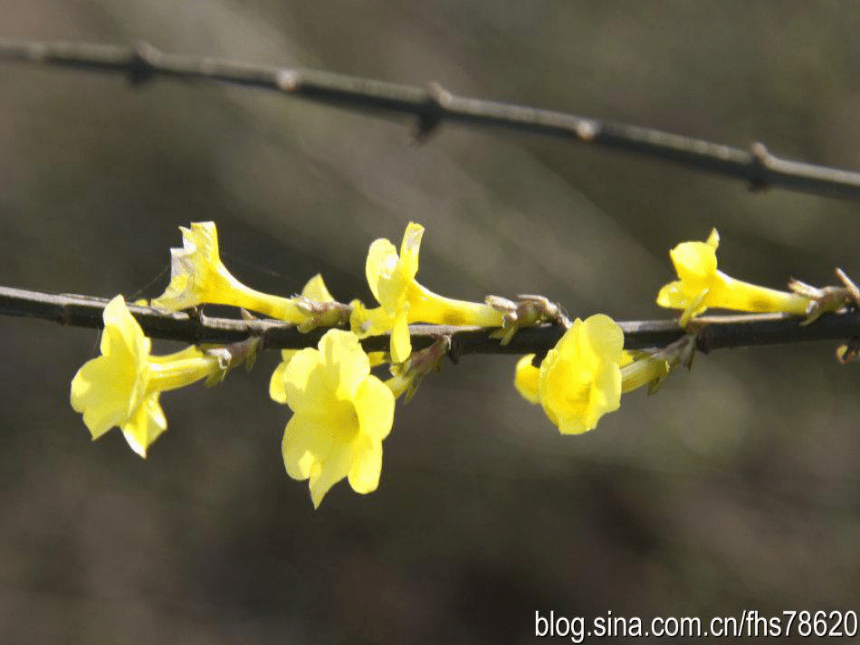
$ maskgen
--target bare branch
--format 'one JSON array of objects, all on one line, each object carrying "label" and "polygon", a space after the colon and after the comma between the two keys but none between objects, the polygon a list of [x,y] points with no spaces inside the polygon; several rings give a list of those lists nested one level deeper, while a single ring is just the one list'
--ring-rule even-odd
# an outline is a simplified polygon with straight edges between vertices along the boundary
[{"label": "bare branch", "polygon": [[[860,337],[860,311],[824,315],[812,325],[800,326],[802,319],[775,314],[700,317],[696,319],[698,349],[706,353],[714,349],[820,340],[840,340]],[[140,324],[147,336],[196,344],[208,343],[225,344],[242,341],[253,335],[263,335],[266,349],[298,348],[316,345],[325,329],[302,334],[293,326],[274,320],[245,320],[189,316],[185,313],[173,313],[129,304],[129,309]],[[425,325],[411,325],[412,346],[417,350],[427,347],[439,336],[447,335],[452,337],[452,354],[543,354],[553,347],[564,332],[563,328],[551,324],[521,329],[507,346],[501,346],[498,340],[489,337],[491,330],[486,328]],[[102,313],[109,300],[81,295],[54,295],[0,286],[0,315],[39,318],[73,326],[103,328]],[[665,346],[681,338],[685,333],[674,320],[620,322],[628,349]],[[388,350],[388,336],[366,338],[361,343],[367,351]]]},{"label": "bare branch", "polygon": [[745,181],[755,190],[773,187],[843,198],[860,199],[860,174],[776,157],[760,142],[746,150],[642,127],[601,121],[565,113],[455,96],[437,84],[432,84],[428,90],[374,80],[321,72],[266,66],[254,66],[213,59],[164,53],[145,43],[132,47],[89,44],[20,42],[0,39],[0,60],[70,67],[94,71],[124,74],[136,85],[158,76],[228,83],[283,92],[289,95],[347,109],[362,109],[412,116],[417,119],[419,136],[426,136],[444,121],[473,126],[486,126],[537,134],[645,155],[671,161],[703,171]]}]

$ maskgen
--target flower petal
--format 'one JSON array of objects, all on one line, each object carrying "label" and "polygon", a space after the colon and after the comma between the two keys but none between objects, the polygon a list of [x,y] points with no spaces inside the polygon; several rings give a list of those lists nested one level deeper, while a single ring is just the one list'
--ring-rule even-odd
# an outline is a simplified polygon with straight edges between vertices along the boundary
[{"label": "flower petal", "polygon": [[718,232],[716,228],[713,228],[706,242],[710,246],[715,250],[717,249],[719,245],[720,237]]},{"label": "flower petal", "polygon": [[715,248],[706,242],[685,242],[678,245],[669,252],[679,278],[683,281],[709,280],[715,273],[717,269],[717,261]]},{"label": "flower petal", "polygon": [[304,480],[310,478],[315,466],[327,458],[332,449],[334,434],[324,418],[308,415],[294,414],[287,424],[282,441],[282,454],[287,472],[290,477],[297,480]]},{"label": "flower petal", "polygon": [[622,390],[621,372],[616,362],[612,364],[605,364],[595,377],[591,385],[589,405],[585,420],[586,425],[588,430],[594,429],[602,415],[619,410]]},{"label": "flower petal", "polygon": [[393,423],[395,403],[395,398],[390,388],[377,377],[370,374],[364,381],[358,389],[354,400],[355,409],[361,434],[375,441],[380,442],[390,433]]},{"label": "flower petal", "polygon": [[370,373],[370,363],[357,338],[354,334],[341,330],[329,330],[319,342],[319,350],[322,355],[326,374],[330,381],[335,397],[341,400],[351,400],[358,388]]},{"label": "flower petal", "polygon": [[167,428],[166,418],[158,400],[160,393],[154,392],[145,397],[128,423],[122,425],[121,428],[128,444],[141,457],[146,458],[148,448]]},{"label": "flower petal", "polygon": [[322,469],[316,473],[311,474],[309,485],[312,500],[315,508],[318,508],[325,495],[334,484],[347,477],[350,471],[354,455],[354,442],[343,442],[335,441],[327,458],[322,464]]},{"label": "flower petal", "polygon": [[618,365],[623,357],[623,333],[618,325],[607,316],[598,314],[583,322],[577,319],[554,348],[547,355],[541,365],[538,385],[539,399],[548,417],[556,423],[563,434],[576,434],[593,429],[604,414],[616,410],[620,406],[621,386],[621,373]]},{"label": "flower petal", "polygon": [[409,332],[408,321],[409,308],[407,304],[398,314],[395,320],[391,334],[391,345],[390,345],[392,361],[395,363],[402,363],[408,359],[412,351],[411,341]]},{"label": "flower petal", "polygon": [[312,348],[307,348],[297,352],[285,369],[282,378],[285,401],[295,413],[302,413],[307,411],[314,413],[325,408],[333,398],[333,393],[327,390],[326,386],[327,382],[324,372],[323,358],[319,351]]},{"label": "flower petal", "polygon": [[660,306],[666,308],[682,309],[686,308],[687,298],[684,293],[682,283],[679,279],[678,281],[673,281],[665,285],[660,290],[656,302]]},{"label": "flower petal", "polygon": [[414,279],[418,271],[420,246],[424,231],[424,227],[414,222],[410,222],[405,230],[401,245],[400,256],[400,270],[404,280],[408,282]]},{"label": "flower petal", "polygon": [[75,411],[83,414],[83,419],[93,438],[97,439],[111,428],[120,423],[126,418],[129,398],[133,389],[135,374],[127,369],[127,365],[112,360],[108,357],[103,356],[91,360],[81,367],[72,380],[70,402]]},{"label": "flower petal", "polygon": [[381,282],[390,280],[397,267],[398,259],[397,250],[388,239],[381,238],[374,241],[370,246],[366,263],[366,276],[370,289],[377,301],[383,304],[380,293]]},{"label": "flower petal", "polygon": [[526,400],[533,404],[539,404],[539,381],[540,369],[532,364],[535,354],[529,354],[521,358],[516,365],[514,383],[517,390]]},{"label": "flower petal", "polygon": [[333,297],[327,288],[321,274],[315,274],[305,285],[302,291],[302,295],[307,298],[321,303],[334,301]]},{"label": "flower petal", "polygon": [[285,385],[284,387],[284,374],[289,363],[299,350],[281,350],[282,360],[275,369],[270,379],[269,392],[271,398],[278,403],[287,404]]},{"label": "flower petal", "polygon": [[382,447],[380,442],[371,440],[366,437],[361,437],[356,443],[354,456],[348,476],[348,480],[353,490],[358,493],[365,494],[375,491],[378,487],[382,465]]},{"label": "flower petal", "polygon": [[129,311],[121,294],[111,300],[105,308],[103,314],[104,328],[100,348],[103,355],[121,354],[130,356],[135,360],[139,361],[150,352],[151,342],[144,334],[139,324]]},{"label": "flower petal", "polygon": [[604,314],[597,314],[588,318],[583,325],[581,334],[593,356],[598,360],[616,363],[620,362],[624,341],[623,332],[619,325],[608,316]]}]

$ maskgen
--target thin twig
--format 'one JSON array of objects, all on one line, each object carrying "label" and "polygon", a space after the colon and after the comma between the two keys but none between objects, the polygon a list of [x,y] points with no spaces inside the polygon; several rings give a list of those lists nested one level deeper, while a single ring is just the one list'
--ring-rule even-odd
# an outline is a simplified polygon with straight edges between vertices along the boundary
[{"label": "thin twig", "polygon": [[255,66],[214,59],[165,53],[144,42],[132,47],[89,44],[20,42],[0,39],[0,60],[70,67],[93,71],[125,74],[133,84],[140,84],[157,76],[228,83],[283,92],[288,95],[348,109],[363,109],[412,116],[417,119],[419,136],[423,138],[444,122],[493,127],[542,135],[656,157],[707,172],[745,181],[755,190],[773,187],[843,198],[860,199],[860,174],[776,157],[760,142],[746,150],[648,128],[602,121],[564,113],[456,96],[435,83],[426,89],[337,74],[268,66]]},{"label": "thin twig", "polygon": [[[700,317],[696,319],[698,349],[706,353],[714,349],[819,340],[838,340],[860,337],[860,313],[854,311],[823,316],[812,325],[799,326],[800,318],[774,314]],[[264,335],[267,350],[315,346],[326,329],[319,329],[307,334],[299,333],[292,325],[272,320],[243,320],[205,317],[199,318],[129,304],[129,309],[149,337],[195,343],[226,344],[242,341],[253,335]],[[553,324],[521,329],[507,346],[501,346],[498,340],[488,337],[492,330],[476,327],[458,327],[414,324],[410,329],[413,347],[417,350],[427,347],[439,336],[452,336],[452,354],[543,354],[555,345],[565,330]],[[0,286],[0,315],[40,318],[72,326],[103,328],[102,313],[109,300],[81,295],[54,295]],[[625,334],[625,347],[631,349],[666,346],[682,337],[684,333],[675,320],[619,322]],[[388,350],[388,336],[366,338],[361,342],[367,351]]]}]

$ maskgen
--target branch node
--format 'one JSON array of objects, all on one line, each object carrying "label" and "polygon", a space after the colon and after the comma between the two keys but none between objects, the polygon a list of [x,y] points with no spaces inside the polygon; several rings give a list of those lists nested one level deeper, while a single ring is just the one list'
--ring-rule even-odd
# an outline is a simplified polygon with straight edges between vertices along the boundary
[{"label": "branch node", "polygon": [[714,331],[712,325],[705,325],[696,332],[696,349],[705,355],[709,354],[714,348]]},{"label": "branch node", "polygon": [[31,43],[28,47],[26,54],[26,58],[30,61],[36,63],[44,63],[50,61],[49,47],[44,43]]},{"label": "branch node", "polygon": [[137,41],[133,47],[131,58],[128,65],[128,79],[130,84],[134,86],[140,85],[154,78],[157,71],[156,59],[161,56],[161,52],[153,46],[144,41]]},{"label": "branch node", "polygon": [[596,121],[588,119],[580,119],[573,129],[574,134],[582,141],[587,143],[592,141],[600,134],[600,124]]},{"label": "branch node", "polygon": [[276,84],[279,89],[285,92],[292,93],[299,89],[300,83],[300,76],[299,72],[293,69],[282,69],[277,72],[276,77]]},{"label": "branch node", "polygon": [[771,188],[771,183],[768,177],[768,172],[773,166],[774,158],[768,150],[764,143],[760,142],[755,142],[750,149],[751,156],[750,167],[749,187],[752,192],[761,192]]},{"label": "branch node", "polygon": [[414,138],[417,143],[424,143],[428,140],[430,136],[436,132],[443,119],[442,114],[453,99],[453,95],[436,82],[433,82],[428,85],[427,92],[427,98],[424,107],[418,115],[417,126],[414,134]]}]

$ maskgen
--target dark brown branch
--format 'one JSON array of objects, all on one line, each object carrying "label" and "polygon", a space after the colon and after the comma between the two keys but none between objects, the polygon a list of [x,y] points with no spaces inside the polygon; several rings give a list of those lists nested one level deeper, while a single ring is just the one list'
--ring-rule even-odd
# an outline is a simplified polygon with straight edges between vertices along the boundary
[{"label": "dark brown branch", "polygon": [[[848,312],[823,316],[810,326],[800,326],[799,319],[779,315],[715,316],[696,318],[698,330],[697,346],[703,353],[719,348],[774,344],[819,340],[840,340],[860,337],[860,312]],[[147,307],[129,305],[130,310],[149,337],[193,343],[229,344],[247,339],[250,335],[264,335],[266,349],[314,347],[326,329],[301,334],[289,324],[268,320],[250,321],[208,317],[196,318],[183,313],[169,313]],[[491,331],[483,328],[424,325],[412,325],[411,330],[413,346],[420,350],[430,345],[437,336],[452,336],[452,354],[543,354],[554,346],[564,332],[560,327],[550,325],[521,329],[505,348],[489,336]],[[108,300],[80,295],[53,295],[0,286],[0,315],[39,318],[73,326],[103,328],[102,313]],[[619,322],[625,334],[625,346],[630,349],[665,346],[681,337],[684,333],[674,320]],[[388,336],[366,338],[362,343],[367,351],[388,349]]]},{"label": "dark brown branch", "polygon": [[860,173],[846,171],[779,158],[769,153],[763,144],[758,143],[746,150],[642,127],[601,121],[570,114],[456,96],[435,84],[425,89],[336,74],[275,67],[243,65],[234,62],[164,53],[143,42],[134,48],[94,44],[18,42],[0,39],[0,60],[60,66],[126,75],[134,84],[162,76],[191,80],[216,81],[283,92],[289,95],[348,109],[363,109],[413,116],[418,120],[419,134],[426,135],[443,122],[492,127],[537,134],[661,158],[707,172],[745,181],[754,189],[773,187],[852,199],[860,199]]}]

